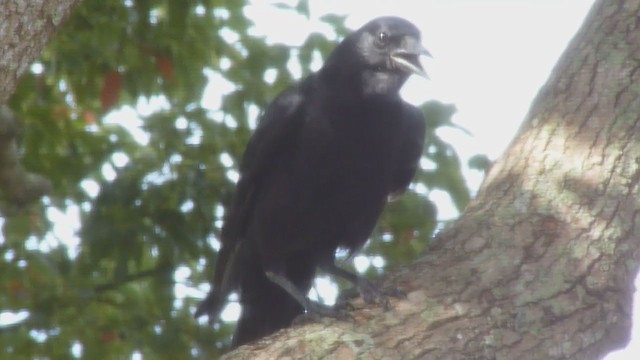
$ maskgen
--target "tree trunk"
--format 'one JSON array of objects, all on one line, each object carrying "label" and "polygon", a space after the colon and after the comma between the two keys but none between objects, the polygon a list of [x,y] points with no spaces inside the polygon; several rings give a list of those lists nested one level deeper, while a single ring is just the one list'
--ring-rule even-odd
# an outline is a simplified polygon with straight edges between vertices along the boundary
[{"label": "tree trunk", "polygon": [[17,80],[40,54],[51,38],[54,33],[68,16],[79,0],[0,0],[0,104],[5,103],[15,88]]},{"label": "tree trunk", "polygon": [[384,280],[409,292],[406,299],[393,301],[391,311],[356,305],[353,321],[324,320],[320,323],[285,330],[255,344],[241,348],[228,355],[228,359],[310,358],[363,359],[391,358],[396,359],[597,359],[629,342],[633,281],[639,265],[640,209],[640,29],[640,0],[601,0],[595,4],[585,23],[560,60],[546,85],[541,90],[517,136],[504,156],[493,166],[476,198],[456,223],[441,233],[423,257]]},{"label": "tree trunk", "polygon": [[79,0],[0,0],[0,196],[15,206],[21,206],[38,199],[50,189],[50,184],[48,180],[36,174],[27,173],[20,162],[20,152],[18,148],[16,138],[19,133],[19,122],[11,110],[4,104],[15,89],[18,80],[40,54],[58,28],[68,16]]}]

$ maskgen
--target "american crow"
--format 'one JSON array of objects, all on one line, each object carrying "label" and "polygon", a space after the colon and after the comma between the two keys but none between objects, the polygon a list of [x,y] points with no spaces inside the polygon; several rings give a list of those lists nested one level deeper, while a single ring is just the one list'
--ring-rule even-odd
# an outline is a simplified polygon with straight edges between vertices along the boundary
[{"label": "american crow", "polygon": [[306,311],[323,315],[332,315],[334,310],[306,298],[318,268],[353,282],[368,302],[375,298],[376,292],[369,282],[334,265],[336,250],[342,247],[353,253],[364,245],[373,229],[389,196],[404,191],[414,175],[422,152],[425,132],[424,117],[419,109],[403,101],[397,92],[411,74],[426,75],[418,59],[420,55],[430,55],[420,44],[420,32],[412,23],[398,17],[382,17],[373,20],[345,38],[337,47],[320,70],[283,92],[268,106],[246,148],[240,168],[240,175],[234,200],[226,215],[221,237],[222,246],[217,259],[212,291],[198,307],[195,317],[208,314],[210,322],[216,319],[231,292],[238,291],[242,310],[232,345],[238,346],[267,335],[290,325],[293,319]]}]

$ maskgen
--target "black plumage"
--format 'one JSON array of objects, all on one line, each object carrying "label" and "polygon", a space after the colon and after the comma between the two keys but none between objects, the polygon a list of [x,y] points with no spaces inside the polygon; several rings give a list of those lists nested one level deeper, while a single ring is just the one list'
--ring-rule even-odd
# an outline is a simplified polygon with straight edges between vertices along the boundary
[{"label": "black plumage", "polygon": [[389,196],[404,191],[414,175],[422,152],[425,131],[422,111],[400,99],[398,92],[411,73],[426,76],[418,60],[419,56],[429,54],[420,44],[420,33],[412,23],[398,17],[382,17],[373,20],[345,38],[333,52],[320,70],[279,95],[267,108],[247,146],[240,168],[240,175],[234,200],[226,215],[221,237],[222,246],[217,259],[212,291],[196,310],[196,317],[206,314],[214,321],[232,291],[239,293],[242,310],[233,342],[236,347],[290,325],[295,317],[307,311],[331,315],[332,310],[306,298],[318,268],[354,282],[365,295],[372,295],[373,289],[366,281],[335,266],[335,252],[339,247],[355,252],[364,245],[373,229]]}]

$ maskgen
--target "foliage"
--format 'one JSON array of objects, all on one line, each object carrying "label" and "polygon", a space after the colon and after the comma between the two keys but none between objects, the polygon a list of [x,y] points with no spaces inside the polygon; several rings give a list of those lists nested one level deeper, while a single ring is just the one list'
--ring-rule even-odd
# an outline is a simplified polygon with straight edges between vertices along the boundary
[{"label": "foliage", "polygon": [[[215,259],[222,212],[232,194],[234,172],[260,109],[298,76],[289,69],[290,58],[300,63],[305,74],[316,52],[326,57],[336,40],[314,33],[299,47],[271,45],[249,33],[253,23],[244,15],[245,2],[142,0],[84,1],[30,73],[23,78],[10,104],[22,122],[25,167],[52,180],[53,192],[40,203],[16,213],[5,212],[0,247],[0,311],[29,311],[26,320],[12,325],[0,325],[0,345],[5,353],[21,358],[67,358],[81,354],[89,358],[124,358],[136,352],[156,358],[217,357],[232,329],[228,323],[213,327],[192,320],[194,287],[208,282]],[[424,248],[436,227],[436,208],[424,192],[438,187],[449,193],[458,209],[464,208],[469,196],[460,173],[460,164],[454,151],[434,133],[438,127],[449,126],[453,107],[433,102],[423,106],[430,121],[424,162],[430,165],[417,176],[415,188],[389,207],[365,254],[383,257],[392,265],[408,261]],[[51,214],[78,209],[81,220],[77,247],[51,230],[56,226]],[[223,89],[226,81],[236,86],[225,94],[218,110],[207,109],[201,102],[209,73],[212,87]],[[140,114],[142,131],[135,135],[136,119],[118,118],[124,113],[111,111],[159,100],[160,107]],[[346,31],[339,16],[324,18],[341,35]],[[306,2],[302,1],[291,10],[309,14]]]}]

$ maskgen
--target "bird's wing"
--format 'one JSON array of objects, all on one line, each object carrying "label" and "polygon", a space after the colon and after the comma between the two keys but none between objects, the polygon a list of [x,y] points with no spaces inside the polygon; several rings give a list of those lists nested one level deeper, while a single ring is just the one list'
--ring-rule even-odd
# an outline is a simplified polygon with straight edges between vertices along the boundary
[{"label": "bird's wing", "polygon": [[249,141],[244,153],[240,168],[240,176],[233,201],[225,216],[221,237],[221,248],[218,254],[214,271],[213,288],[196,310],[195,318],[208,313],[210,321],[215,320],[221,310],[228,296],[238,285],[238,266],[242,262],[241,246],[245,231],[253,210],[256,197],[264,180],[272,169],[290,153],[298,138],[297,134],[303,122],[305,91],[313,79],[308,77],[305,81],[284,91],[271,103],[261,117],[257,128]]},{"label": "bird's wing", "polygon": [[421,110],[409,104],[405,104],[403,111],[403,116],[401,120],[403,125],[400,135],[400,139],[395,158],[396,167],[393,176],[390,192],[392,197],[400,194],[406,190],[417,170],[423,150],[425,138],[425,119]]},{"label": "bird's wing", "polygon": [[265,175],[280,161],[286,158],[299,138],[297,134],[303,124],[304,104],[305,95],[304,91],[307,80],[301,84],[290,88],[285,91],[272,102],[261,117],[257,128],[249,141],[244,153],[240,168],[240,175],[233,204],[231,208],[223,230],[223,245],[237,240],[244,230],[246,221],[252,208],[252,201]]}]

